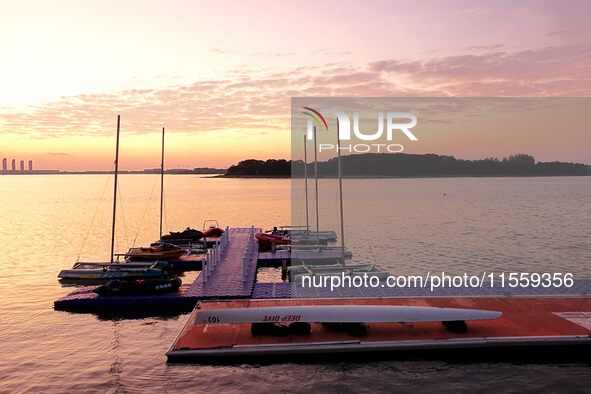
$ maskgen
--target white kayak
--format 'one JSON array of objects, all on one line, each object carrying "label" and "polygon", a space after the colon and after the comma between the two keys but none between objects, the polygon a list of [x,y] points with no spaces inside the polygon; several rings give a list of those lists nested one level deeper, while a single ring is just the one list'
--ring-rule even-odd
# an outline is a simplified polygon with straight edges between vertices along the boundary
[{"label": "white kayak", "polygon": [[278,323],[304,322],[317,323],[387,323],[391,322],[402,323],[486,320],[498,319],[503,312],[472,309],[404,306],[350,305],[315,305],[313,306],[257,307],[198,311],[195,320],[195,324],[222,324],[263,323],[267,322]]}]

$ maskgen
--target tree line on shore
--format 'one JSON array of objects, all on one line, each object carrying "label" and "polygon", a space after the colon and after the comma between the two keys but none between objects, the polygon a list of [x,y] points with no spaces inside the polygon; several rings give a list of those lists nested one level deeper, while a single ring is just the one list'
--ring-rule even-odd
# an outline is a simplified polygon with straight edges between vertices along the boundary
[{"label": "tree line on shore", "polygon": [[[496,158],[489,158],[474,160],[457,159],[452,156],[433,154],[408,154],[369,153],[365,154],[348,155],[341,158],[343,176],[348,177],[425,177],[448,176],[548,176],[571,175],[591,175],[591,167],[584,164],[553,161],[554,162],[536,162],[533,156],[526,154],[517,154],[500,159]],[[232,166],[226,171],[226,176],[281,177],[295,176],[300,178],[304,173],[304,162],[279,159],[259,160],[249,159]],[[337,175],[337,158],[317,163],[319,177],[332,177]],[[308,163],[308,174],[312,176],[314,169],[314,163]]]}]

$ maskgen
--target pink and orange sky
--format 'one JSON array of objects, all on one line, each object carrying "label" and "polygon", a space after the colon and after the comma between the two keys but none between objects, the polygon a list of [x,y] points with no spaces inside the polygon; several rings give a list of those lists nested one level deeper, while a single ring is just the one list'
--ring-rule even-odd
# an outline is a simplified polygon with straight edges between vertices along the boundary
[{"label": "pink and orange sky", "polygon": [[[57,1],[48,2],[3,0],[0,7],[0,157],[34,160],[37,168],[74,169],[108,169],[112,168],[116,113],[122,115],[121,165],[127,170],[159,166],[159,129],[167,126],[167,167],[227,166],[244,158],[290,157],[290,97],[297,96],[591,96],[591,3],[584,1],[312,1]],[[591,162],[588,146],[575,145],[550,152],[527,151],[527,146],[515,147],[542,160]],[[504,155],[488,142],[468,137],[465,143],[438,153],[467,157],[486,150],[489,156]]]}]

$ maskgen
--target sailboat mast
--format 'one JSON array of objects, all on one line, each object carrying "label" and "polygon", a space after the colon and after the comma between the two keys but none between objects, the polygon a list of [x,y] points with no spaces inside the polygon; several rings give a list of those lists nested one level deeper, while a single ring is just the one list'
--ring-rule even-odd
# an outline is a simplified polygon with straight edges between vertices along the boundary
[{"label": "sailboat mast", "polygon": [[340,211],[340,216],[341,238],[341,246],[343,261],[344,262],[345,245],[344,224],[343,201],[342,177],[341,166],[340,140],[339,127],[339,122],[337,118],[337,149],[338,157],[337,161],[338,171],[339,193]]},{"label": "sailboat mast", "polygon": [[318,170],[317,163],[318,165],[317,150],[317,138],[316,127],[314,127],[314,161],[315,183],[315,187],[316,219],[316,233],[318,245],[320,243],[319,240],[319,204],[318,181]]},{"label": "sailboat mast", "polygon": [[159,239],[162,243],[162,232],[163,220],[163,216],[164,186],[163,181],[164,183],[164,168],[165,136],[165,129],[163,126],[162,131],[162,141],[161,164],[161,179],[160,202],[160,222]]},{"label": "sailboat mast", "polygon": [[113,210],[112,217],[112,230],[111,245],[110,262],[113,263],[114,261],[114,248],[115,240],[116,218],[116,207],[117,197],[118,175],[118,168],[119,146],[120,124],[120,115],[117,115],[117,120],[116,143],[116,149],[114,165],[115,165],[114,186]]},{"label": "sailboat mast", "polygon": [[304,135],[304,167],[305,189],[305,204],[306,222],[306,231],[310,231],[309,222],[309,212],[308,189],[308,180],[307,157],[307,137],[308,136]]}]

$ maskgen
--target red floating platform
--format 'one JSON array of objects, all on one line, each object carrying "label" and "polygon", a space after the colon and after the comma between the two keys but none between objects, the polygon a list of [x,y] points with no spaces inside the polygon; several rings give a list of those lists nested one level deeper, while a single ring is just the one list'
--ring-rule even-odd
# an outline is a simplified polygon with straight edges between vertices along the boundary
[{"label": "red floating platform", "polygon": [[[170,361],[208,361],[214,359],[250,356],[279,356],[378,352],[391,355],[411,350],[424,351],[462,349],[547,348],[569,348],[588,354],[591,343],[591,297],[504,297],[396,298],[334,299],[296,299],[205,301],[198,304],[167,354]],[[467,321],[467,332],[452,332],[439,322],[405,324],[397,323],[368,323],[366,335],[358,336],[317,323],[311,324],[311,332],[306,335],[288,334],[282,336],[264,335],[252,335],[251,324],[196,324],[198,312],[203,311],[237,308],[309,306],[314,305],[365,305],[400,306],[477,309],[503,312],[499,319]]]}]

